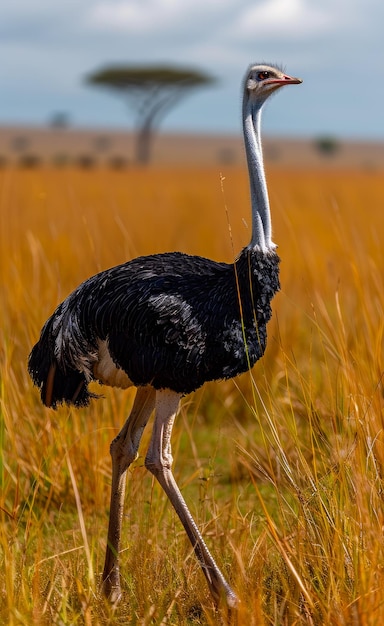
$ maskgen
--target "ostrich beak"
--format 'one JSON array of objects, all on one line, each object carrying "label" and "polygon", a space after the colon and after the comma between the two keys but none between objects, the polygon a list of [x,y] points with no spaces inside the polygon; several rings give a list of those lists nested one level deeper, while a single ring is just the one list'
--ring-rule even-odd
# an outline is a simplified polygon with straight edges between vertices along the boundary
[{"label": "ostrich beak", "polygon": [[302,79],[294,77],[285,74],[280,78],[271,78],[264,82],[268,82],[270,84],[280,85],[291,84],[300,84],[304,81]]}]

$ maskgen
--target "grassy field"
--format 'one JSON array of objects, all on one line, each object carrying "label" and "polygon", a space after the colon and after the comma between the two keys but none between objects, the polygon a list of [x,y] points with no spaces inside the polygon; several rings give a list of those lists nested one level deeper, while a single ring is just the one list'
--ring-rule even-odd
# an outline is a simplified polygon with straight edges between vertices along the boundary
[{"label": "grassy field", "polygon": [[[282,290],[274,300],[267,353],[250,374],[233,381],[210,384],[184,400],[173,434],[174,474],[212,552],[241,599],[237,622],[239,626],[280,625],[374,625],[384,623],[384,521],[383,488],[384,457],[383,338],[384,323],[383,186],[379,173],[272,171],[268,172],[275,238],[279,245]],[[94,401],[89,409],[44,409],[26,371],[26,359],[45,319],[65,296],[89,275],[138,255],[177,249],[229,262],[250,237],[247,174],[241,169],[224,168],[222,181],[217,169],[125,171],[27,170],[6,169],[0,172],[0,305],[1,309],[0,526],[0,623],[8,625],[218,624],[227,618],[214,613],[204,579],[176,515],[143,464],[148,432],[144,435],[141,455],[129,472],[121,558],[124,599],[114,612],[102,601],[98,590],[105,552],[111,470],[108,445],[122,425],[133,399],[133,391],[102,390],[105,399]]]}]

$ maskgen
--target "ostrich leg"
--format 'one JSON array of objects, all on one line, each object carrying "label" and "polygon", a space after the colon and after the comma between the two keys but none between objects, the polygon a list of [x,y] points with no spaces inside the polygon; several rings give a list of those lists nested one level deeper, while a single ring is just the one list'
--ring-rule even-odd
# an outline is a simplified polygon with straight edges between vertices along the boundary
[{"label": "ostrich leg", "polygon": [[183,525],[192,545],[203,571],[216,606],[220,603],[221,598],[225,597],[228,607],[235,608],[238,602],[237,597],[227,582],[216,564],[207,547],[176,483],[171,469],[172,459],[170,438],[181,395],[170,390],[161,390],[156,392],[156,407],[155,420],[150,445],[145,461],[145,465],[157,479],[171,502]]},{"label": "ostrich leg", "polygon": [[151,386],[138,388],[131,412],[122,429],[112,442],[110,449],[112,460],[112,479],[109,522],[107,547],[106,551],[104,569],[102,577],[102,592],[112,603],[116,603],[120,600],[121,594],[119,563],[119,554],[126,478],[126,472],[130,464],[135,460],[141,437],[155,404],[155,391]]}]

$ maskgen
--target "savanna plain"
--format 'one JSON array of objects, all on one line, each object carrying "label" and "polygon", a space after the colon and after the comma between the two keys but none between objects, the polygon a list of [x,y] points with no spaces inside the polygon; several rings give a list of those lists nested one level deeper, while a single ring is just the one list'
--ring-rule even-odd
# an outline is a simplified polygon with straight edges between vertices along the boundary
[{"label": "savanna plain", "polygon": [[182,492],[216,560],[241,600],[237,617],[214,611],[205,581],[179,520],[156,482],[143,466],[150,425],[144,435],[139,457],[129,471],[123,527],[121,565],[123,600],[112,610],[98,593],[106,543],[111,472],[109,444],[122,426],[135,393],[92,386],[103,398],[80,410],[62,406],[57,412],[43,407],[26,371],[27,356],[44,322],[58,304],[87,276],[142,254],[178,250],[231,262],[250,237],[247,173],[242,167],[224,167],[128,169],[124,171],[38,168],[33,170],[10,168],[0,170],[0,314],[1,318],[0,513],[0,623],[7,625],[184,625],[237,623],[241,625],[375,625],[384,623],[384,528],[383,483],[384,463],[383,332],[384,328],[383,173],[372,171],[312,171],[271,168],[267,169],[275,239],[281,259],[281,290],[274,300],[265,357],[250,372],[233,381],[211,383],[184,400],[173,433],[174,472]]}]

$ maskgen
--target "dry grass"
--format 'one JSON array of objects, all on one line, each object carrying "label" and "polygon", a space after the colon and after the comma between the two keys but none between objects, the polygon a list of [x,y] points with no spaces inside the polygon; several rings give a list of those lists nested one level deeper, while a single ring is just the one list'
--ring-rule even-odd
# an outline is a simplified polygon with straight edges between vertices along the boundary
[{"label": "dry grass", "polygon": [[[173,436],[176,476],[208,543],[241,598],[238,625],[296,624],[373,625],[384,621],[383,486],[383,364],[384,288],[382,178],[376,173],[309,173],[271,170],[269,176],[276,239],[280,247],[282,292],[275,298],[267,354],[251,373],[233,382],[211,384],[185,400]],[[105,389],[105,397],[87,409],[50,411],[42,407],[26,372],[26,358],[43,322],[56,306],[81,280],[102,269],[140,254],[177,249],[230,261],[233,255],[224,206],[228,207],[235,251],[248,241],[248,191],[245,171],[226,169],[223,195],[217,170],[162,170],[107,172],[4,170],[0,180],[1,309],[3,336],[1,344],[0,507],[0,622],[6,624],[141,624],[217,624],[219,619],[213,612],[204,580],[176,516],[138,458],[129,475],[122,559],[124,601],[113,614],[100,598],[98,587],[104,557],[110,477],[109,442],[121,426],[132,401],[132,393]]]}]

